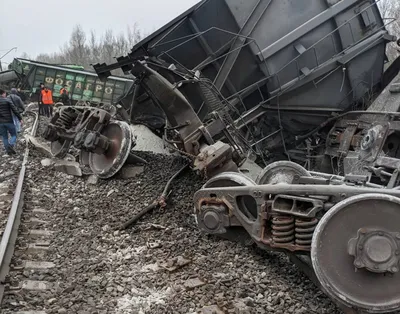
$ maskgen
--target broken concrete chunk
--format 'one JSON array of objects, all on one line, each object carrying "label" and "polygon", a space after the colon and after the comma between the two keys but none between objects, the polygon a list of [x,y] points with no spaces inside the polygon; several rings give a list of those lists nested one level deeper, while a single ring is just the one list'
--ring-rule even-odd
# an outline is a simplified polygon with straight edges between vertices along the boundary
[{"label": "broken concrete chunk", "polygon": [[53,157],[50,146],[47,143],[43,142],[38,138],[34,137],[30,135],[26,135],[26,140],[32,145],[41,153],[46,156],[51,157]]},{"label": "broken concrete chunk", "polygon": [[160,137],[156,135],[147,127],[143,125],[130,125],[131,130],[136,138],[134,149],[136,151],[146,151],[165,155],[169,155],[171,154],[167,148],[165,147],[164,142]]},{"label": "broken concrete chunk", "polygon": [[43,167],[49,167],[55,164],[55,161],[54,160],[49,158],[44,158],[46,159],[41,160],[41,163]]},{"label": "broken concrete chunk", "polygon": [[77,176],[82,176],[82,171],[81,171],[79,163],[71,161],[63,160],[59,160],[55,162],[54,166],[56,171],[63,172],[70,175]]},{"label": "broken concrete chunk", "polygon": [[188,290],[191,290],[202,286],[206,284],[205,282],[198,278],[192,278],[194,279],[189,279],[184,283],[184,287]]},{"label": "broken concrete chunk", "polygon": [[87,184],[90,185],[94,185],[98,184],[98,182],[99,178],[95,175],[90,175],[87,180]]},{"label": "broken concrete chunk", "polygon": [[122,179],[128,179],[133,178],[139,175],[144,172],[144,166],[133,166],[129,165],[123,167],[120,172],[120,175]]}]

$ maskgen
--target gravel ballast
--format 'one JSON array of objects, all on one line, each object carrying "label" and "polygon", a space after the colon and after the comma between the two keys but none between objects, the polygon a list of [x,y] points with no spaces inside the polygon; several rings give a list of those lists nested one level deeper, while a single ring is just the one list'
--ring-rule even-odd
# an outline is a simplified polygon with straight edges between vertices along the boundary
[{"label": "gravel ballast", "polygon": [[26,300],[5,304],[9,310],[43,310],[47,313],[196,313],[301,313],[341,313],[323,293],[319,290],[282,254],[263,252],[257,249],[201,233],[196,227],[192,203],[193,193],[199,189],[203,183],[190,169],[174,181],[168,205],[164,210],[158,209],[142,218],[137,225],[124,231],[117,230],[120,225],[149,204],[161,193],[170,176],[183,166],[185,161],[179,157],[137,153],[149,161],[144,172],[131,179],[94,180],[89,177],[73,177],[56,171],[50,166],[42,166],[41,161],[44,157],[33,151],[28,166],[26,193],[27,201],[38,201],[37,205],[49,211],[48,226],[54,232],[46,260],[56,263],[56,268],[40,278],[52,283],[54,287],[51,291],[37,293],[34,304]]}]

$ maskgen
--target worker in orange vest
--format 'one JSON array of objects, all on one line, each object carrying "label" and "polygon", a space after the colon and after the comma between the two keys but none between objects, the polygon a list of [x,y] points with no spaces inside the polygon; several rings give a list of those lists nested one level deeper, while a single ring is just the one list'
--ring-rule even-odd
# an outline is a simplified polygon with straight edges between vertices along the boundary
[{"label": "worker in orange vest", "polygon": [[52,117],[53,111],[53,106],[54,104],[52,95],[52,91],[46,87],[42,90],[41,94],[42,98],[42,102],[44,106],[44,111],[47,117]]},{"label": "worker in orange vest", "polygon": [[65,84],[64,87],[60,89],[60,95],[61,101],[62,101],[64,105],[69,105],[69,99],[67,87]]}]

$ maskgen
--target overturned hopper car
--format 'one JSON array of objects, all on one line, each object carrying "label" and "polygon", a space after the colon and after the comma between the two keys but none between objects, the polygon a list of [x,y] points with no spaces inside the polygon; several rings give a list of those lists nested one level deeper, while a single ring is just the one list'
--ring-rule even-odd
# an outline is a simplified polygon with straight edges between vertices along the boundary
[{"label": "overturned hopper car", "polygon": [[124,95],[128,92],[133,83],[133,79],[118,77],[110,77],[104,82],[99,79],[95,73],[83,70],[83,67],[71,65],[55,65],[19,58],[13,60],[9,67],[8,71],[0,73],[0,85],[4,85],[10,87],[19,87],[26,92],[35,100],[35,93],[40,83],[44,83],[49,89],[53,90],[53,95],[57,100],[60,96],[59,92],[61,88],[66,85],[70,95],[70,99],[74,102],[81,101],[86,101],[94,103],[103,103],[114,104]]},{"label": "overturned hopper car", "polygon": [[[199,3],[136,45],[129,56],[119,58],[119,65],[128,72],[131,61],[148,59],[150,67],[154,67],[173,84],[181,82],[186,73],[200,73],[202,84],[182,84],[178,87],[203,120],[208,112],[218,108],[219,101],[209,93],[204,93],[204,84],[211,84],[219,99],[223,98],[231,106],[230,113],[234,120],[240,118],[239,129],[248,126],[256,137],[256,142],[269,137],[259,145],[260,150],[282,148],[282,138],[290,144],[298,134],[303,134],[319,125],[333,114],[339,114],[351,109],[365,107],[382,81],[386,41],[393,39],[387,33],[376,5],[370,1],[339,1],[311,0],[271,1],[207,0]],[[136,93],[133,120],[158,127],[162,121],[160,112],[153,108],[158,105],[142,90]],[[183,75],[178,77],[167,72],[171,64]],[[100,76],[108,73],[107,67],[96,67]],[[128,108],[132,103],[133,94],[122,101]],[[272,135],[277,130],[283,131]]]}]

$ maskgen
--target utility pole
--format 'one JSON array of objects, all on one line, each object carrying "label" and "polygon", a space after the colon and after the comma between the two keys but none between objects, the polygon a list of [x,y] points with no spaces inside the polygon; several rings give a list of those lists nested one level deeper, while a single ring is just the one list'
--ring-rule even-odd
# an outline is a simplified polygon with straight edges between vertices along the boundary
[{"label": "utility pole", "polygon": [[0,57],[0,72],[3,71],[2,66],[1,59],[10,53],[11,51],[16,50],[17,50],[17,47],[13,47]]}]

